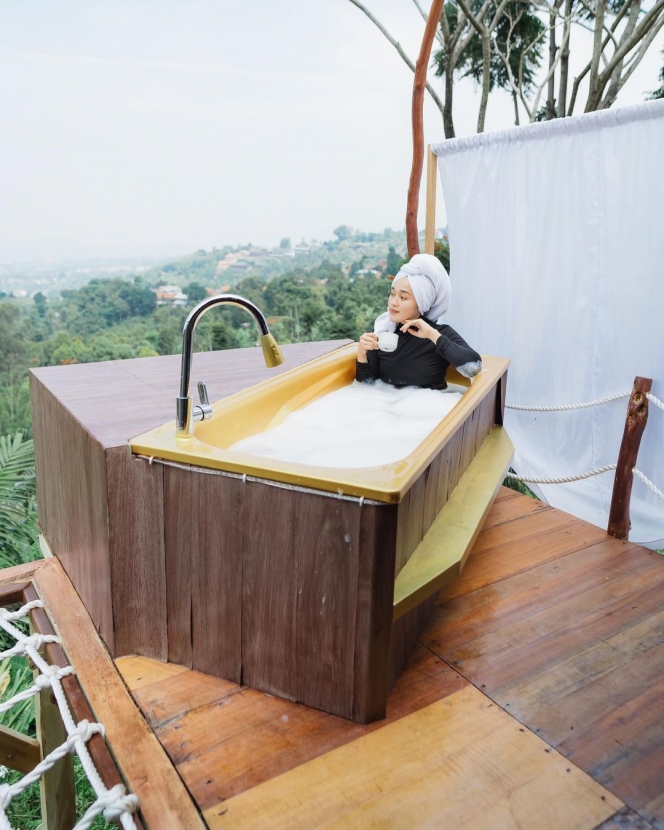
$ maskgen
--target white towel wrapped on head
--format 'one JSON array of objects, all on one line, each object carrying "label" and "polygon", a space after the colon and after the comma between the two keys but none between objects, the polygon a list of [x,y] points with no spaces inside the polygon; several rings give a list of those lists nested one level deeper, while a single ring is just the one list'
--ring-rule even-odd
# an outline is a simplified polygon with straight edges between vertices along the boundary
[{"label": "white towel wrapped on head", "polygon": [[[416,254],[408,263],[403,266],[394,278],[393,284],[404,278],[408,278],[420,315],[431,320],[436,321],[447,312],[451,298],[451,284],[448,274],[441,262],[435,256],[428,254]],[[373,332],[378,333],[382,331],[396,331],[397,324],[390,321],[389,312],[381,315],[376,319]]]}]

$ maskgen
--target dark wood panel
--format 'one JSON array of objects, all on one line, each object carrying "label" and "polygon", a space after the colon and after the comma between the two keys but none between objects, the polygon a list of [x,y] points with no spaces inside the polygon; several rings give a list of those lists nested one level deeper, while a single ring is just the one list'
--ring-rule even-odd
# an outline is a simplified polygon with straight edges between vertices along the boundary
[{"label": "dark wood panel", "polygon": [[71,414],[64,409],[53,395],[32,372],[30,380],[37,487],[37,507],[39,524],[52,550],[59,558],[87,608],[96,628],[111,651],[114,647],[113,614],[111,598],[108,535],[106,463],[103,449]]},{"label": "dark wood panel", "polygon": [[390,639],[390,648],[388,678],[388,691],[392,689],[409,658],[423,630],[429,621],[434,609],[436,597],[433,595],[419,605],[409,611],[392,624]]},{"label": "dark wood panel", "polygon": [[297,683],[296,700],[349,718],[353,715],[354,655],[360,534],[360,506],[355,502],[343,501],[309,494],[298,499],[293,540],[296,554],[297,584],[297,607],[295,641],[297,668]]},{"label": "dark wood panel", "polygon": [[294,544],[294,527],[298,519],[297,504],[292,491],[255,482],[247,482],[243,508],[243,520],[245,531],[243,554],[242,600],[242,641],[243,683],[264,691],[292,699],[296,696],[293,681],[296,672],[295,651],[295,632],[297,605],[297,554]]},{"label": "dark wood panel", "polygon": [[168,656],[163,509],[163,468],[132,457],[129,447],[125,446],[106,450],[108,490],[109,539],[115,639],[115,655],[140,654],[165,660]]},{"label": "dark wood panel", "polygon": [[193,647],[192,665],[194,669],[239,682],[242,676],[242,573],[243,503],[246,484],[240,479],[198,473],[189,476],[198,478],[196,510],[191,512],[196,519],[192,534],[191,564],[192,568],[192,614],[191,618]]},{"label": "dark wood panel", "polygon": [[197,522],[192,522],[198,502],[197,477],[186,471],[171,467],[162,467],[164,480],[164,533],[167,619],[168,661],[191,668],[192,664],[192,547],[196,544],[192,537]]},{"label": "dark wood panel", "polygon": [[363,723],[384,717],[385,711],[389,666],[389,646],[392,623],[392,608],[394,596],[394,578],[398,508],[394,505],[363,505],[361,515],[359,569],[358,575],[355,649],[355,668],[353,718]]}]

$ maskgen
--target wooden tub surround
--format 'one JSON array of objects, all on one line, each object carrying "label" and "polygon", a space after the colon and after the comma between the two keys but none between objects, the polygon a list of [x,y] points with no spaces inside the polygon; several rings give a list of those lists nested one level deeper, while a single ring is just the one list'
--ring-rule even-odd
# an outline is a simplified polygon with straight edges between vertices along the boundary
[{"label": "wooden tub surround", "polygon": [[[114,657],[138,653],[312,706],[365,724],[385,716],[386,700],[432,610],[434,593],[460,571],[511,459],[512,447],[502,427],[507,361],[487,357],[484,372],[446,419],[448,429],[435,440],[395,485],[374,486],[369,497],[345,488],[340,495],[318,488],[276,481],[253,466],[247,473],[206,468],[196,459],[132,458],[127,440],[170,419],[178,375],[175,357],[42,369],[32,373],[40,525],[54,552],[62,562]],[[270,377],[251,349],[197,355],[213,401]],[[285,347],[286,369],[316,358],[349,360],[343,343],[314,343]],[[139,408],[125,413],[121,402],[134,395]]]}]

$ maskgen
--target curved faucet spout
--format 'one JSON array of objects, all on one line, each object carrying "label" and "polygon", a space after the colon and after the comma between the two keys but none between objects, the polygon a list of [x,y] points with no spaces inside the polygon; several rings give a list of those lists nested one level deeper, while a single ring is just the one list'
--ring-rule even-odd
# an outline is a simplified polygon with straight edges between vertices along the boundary
[{"label": "curved faucet spout", "polygon": [[223,304],[231,304],[243,308],[253,316],[261,332],[261,343],[266,365],[273,367],[283,363],[283,357],[269,329],[265,316],[255,304],[241,296],[229,294],[219,294],[205,299],[195,306],[186,318],[183,329],[183,337],[180,390],[176,403],[176,429],[178,435],[190,435],[193,428],[193,422],[210,416],[211,410],[206,400],[201,402],[201,406],[194,407],[189,392],[193,354],[193,337],[195,328],[200,317],[212,307]]}]

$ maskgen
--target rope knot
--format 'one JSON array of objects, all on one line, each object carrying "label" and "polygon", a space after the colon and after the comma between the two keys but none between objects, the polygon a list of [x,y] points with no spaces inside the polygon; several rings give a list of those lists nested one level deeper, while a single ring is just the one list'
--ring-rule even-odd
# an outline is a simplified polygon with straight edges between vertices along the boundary
[{"label": "rope knot", "polygon": [[98,723],[91,723],[86,719],[82,719],[77,725],[75,729],[69,734],[68,743],[71,745],[75,744],[78,740],[82,740],[86,744],[94,734],[99,734],[105,738],[105,730],[102,724]]},{"label": "rope knot", "polygon": [[40,689],[46,689],[52,686],[55,679],[60,679],[65,676],[75,674],[74,668],[71,666],[59,667],[56,665],[48,665],[39,676],[35,679],[34,684]]},{"label": "rope knot", "polygon": [[109,823],[120,819],[123,814],[136,812],[139,805],[139,800],[137,796],[133,794],[126,794],[125,788],[122,784],[118,784],[97,800],[98,805],[103,807],[103,815],[105,820]]}]

